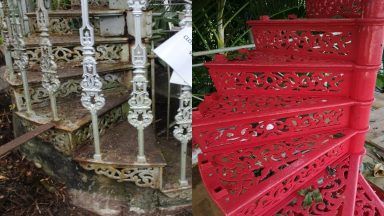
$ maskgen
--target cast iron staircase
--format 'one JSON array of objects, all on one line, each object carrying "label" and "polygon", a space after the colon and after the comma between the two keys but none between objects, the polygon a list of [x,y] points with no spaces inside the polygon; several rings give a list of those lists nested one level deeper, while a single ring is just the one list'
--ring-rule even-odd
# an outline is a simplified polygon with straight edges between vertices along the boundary
[{"label": "cast iron staircase", "polygon": [[368,129],[369,114],[374,92],[376,74],[381,64],[382,47],[384,36],[384,1],[306,0],[307,19],[297,19],[291,15],[289,20],[270,20],[264,15],[259,21],[248,21],[253,33],[256,49],[251,51],[243,50],[230,58],[223,55],[217,55],[213,61],[205,64],[215,85],[217,92],[206,96],[204,100],[193,113],[193,141],[203,152],[199,157],[199,168],[202,179],[210,196],[225,215],[364,215],[384,215],[384,205],[358,171],[364,151],[365,134]]}]

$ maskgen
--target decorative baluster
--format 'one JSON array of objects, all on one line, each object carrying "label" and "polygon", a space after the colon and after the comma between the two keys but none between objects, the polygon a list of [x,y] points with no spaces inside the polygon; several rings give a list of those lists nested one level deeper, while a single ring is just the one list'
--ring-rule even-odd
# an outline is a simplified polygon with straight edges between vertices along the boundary
[{"label": "decorative baluster", "polygon": [[[181,142],[181,149],[180,170],[180,178],[179,182],[181,187],[188,186],[188,181],[186,177],[186,169],[187,147],[188,143],[192,138],[192,98],[191,87],[184,84],[181,88],[181,94],[179,98],[180,102],[178,112],[175,118],[177,126],[175,126],[173,133],[174,137]],[[180,23],[180,27],[192,26],[192,12],[190,4],[186,4],[184,12],[184,16]]]},{"label": "decorative baluster", "polygon": [[20,71],[22,79],[23,84],[24,94],[25,103],[28,115],[29,114],[33,114],[31,103],[28,80],[27,76],[27,72],[29,61],[29,59],[26,50],[21,28],[21,25],[18,12],[17,6],[14,1],[10,6],[11,10],[12,18],[11,17],[12,34],[13,38],[14,36],[13,44],[15,52],[14,59],[14,61],[16,65]]},{"label": "decorative baluster", "polygon": [[142,35],[141,24],[141,19],[143,12],[142,10],[147,7],[147,0],[128,0],[128,4],[129,8],[133,10],[134,21],[135,25],[135,44],[132,50],[132,61],[134,69],[133,74],[134,74],[132,84],[133,82],[133,90],[131,96],[128,102],[130,106],[130,110],[128,115],[128,119],[129,123],[133,125],[138,131],[138,148],[137,163],[146,163],[146,158],[144,152],[144,128],[151,124],[153,117],[151,109],[151,100],[148,93],[147,89],[148,83],[146,76],[146,66],[147,60],[146,49],[143,45],[141,40]]},{"label": "decorative baluster", "polygon": [[56,70],[57,70],[57,66],[54,60],[52,53],[52,47],[51,43],[49,39],[48,26],[49,22],[48,13],[44,5],[44,0],[38,0],[37,4],[37,8],[38,8],[36,12],[37,22],[40,32],[41,61],[40,65],[42,72],[42,85],[48,92],[51,104],[52,115],[54,121],[58,121],[59,119],[57,111],[56,98],[56,93],[60,86],[60,82],[58,78]]},{"label": "decorative baluster", "polygon": [[0,12],[1,10],[1,35],[3,39],[5,47],[5,51],[4,53],[7,70],[7,72],[11,81],[14,81],[15,77],[14,71],[13,68],[12,55],[11,57],[12,44],[10,34],[8,27],[10,26],[9,17],[9,10],[7,1],[3,1],[2,0]]},{"label": "decorative baluster", "polygon": [[174,137],[181,142],[181,149],[180,172],[180,178],[179,182],[181,187],[188,186],[188,181],[186,178],[186,166],[187,150],[187,146],[188,142],[192,139],[192,101],[191,86],[182,86],[181,90],[181,94],[179,98],[180,102],[178,112],[175,118],[177,126],[175,128],[173,132]]},{"label": "decorative baluster", "polygon": [[80,84],[83,90],[81,99],[82,105],[86,108],[91,112],[94,143],[95,149],[94,160],[101,160],[100,142],[99,138],[98,119],[97,113],[105,104],[105,100],[102,93],[100,93],[102,88],[102,83],[96,69],[96,61],[94,57],[95,52],[93,47],[94,45],[94,31],[92,27],[89,22],[88,8],[88,4],[87,0],[81,0],[82,18],[83,23],[80,29],[80,41],[83,48],[83,79]]}]

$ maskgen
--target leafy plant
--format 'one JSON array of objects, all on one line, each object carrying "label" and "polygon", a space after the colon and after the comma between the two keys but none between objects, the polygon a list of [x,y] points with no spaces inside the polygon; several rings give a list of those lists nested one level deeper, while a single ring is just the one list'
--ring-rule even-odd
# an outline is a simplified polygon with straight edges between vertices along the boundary
[{"label": "leafy plant", "polygon": [[319,190],[320,189],[314,189],[310,186],[309,188],[303,189],[299,191],[298,192],[299,195],[304,197],[304,199],[302,203],[302,207],[305,208],[311,207],[310,206],[314,203],[312,202],[319,203],[324,202],[321,194]]}]

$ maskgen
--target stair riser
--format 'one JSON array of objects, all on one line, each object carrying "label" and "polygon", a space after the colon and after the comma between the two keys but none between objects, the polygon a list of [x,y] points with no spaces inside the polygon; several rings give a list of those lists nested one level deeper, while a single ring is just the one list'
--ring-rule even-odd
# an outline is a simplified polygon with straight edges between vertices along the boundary
[{"label": "stair riser", "polygon": [[236,146],[246,146],[262,140],[269,140],[287,137],[304,133],[315,132],[323,130],[325,128],[329,129],[345,127],[349,124],[350,106],[345,105],[343,106],[335,107],[331,108],[315,109],[311,111],[291,113],[282,114],[264,117],[257,117],[253,118],[249,116],[242,120],[228,121],[224,123],[207,125],[196,127],[193,128],[193,137],[194,143],[197,143],[204,152],[232,148]]},{"label": "stair riser", "polygon": [[131,182],[135,183],[138,187],[149,187],[157,189],[160,189],[162,185],[162,179],[163,167],[150,167],[152,166],[144,167],[138,167],[140,166],[132,167],[121,167],[123,168],[115,167],[107,164],[103,164],[81,163],[80,161],[80,165],[85,169],[90,171],[94,171],[96,174],[103,175],[107,177],[118,181],[119,182]]},{"label": "stair riser", "polygon": [[290,54],[295,53],[301,55],[308,55],[352,60],[356,58],[356,51],[358,43],[358,33],[359,27],[357,23],[352,20],[346,20],[335,22],[308,22],[297,20],[287,20],[283,26],[281,23],[273,26],[273,21],[258,21],[251,23],[252,31],[257,49],[266,52],[288,53]]},{"label": "stair riser", "polygon": [[[90,16],[90,22],[94,28],[95,35],[106,36],[120,36],[124,35],[124,30],[123,26],[125,25],[125,19],[123,15],[115,15],[111,16],[100,17]],[[66,34],[67,35],[78,35],[82,24],[81,15],[75,17],[49,17],[49,33],[53,35],[63,35],[64,38]],[[36,18],[32,16],[29,20],[30,26],[30,30],[32,34],[38,33],[40,32],[38,28]],[[114,28],[110,26],[107,26],[114,22],[113,26],[119,26],[119,28]]]},{"label": "stair riser", "polygon": [[[104,44],[97,44],[95,47],[95,58],[98,63],[105,62],[129,62],[130,55],[129,46],[128,44],[120,43],[106,43]],[[66,63],[76,63],[80,66],[83,59],[82,50],[82,46],[78,45],[63,45],[61,46],[55,46],[52,48],[53,58],[57,64]],[[36,65],[40,65],[41,55],[41,48],[37,45],[35,46],[27,48],[27,53],[29,57],[29,62],[31,66]],[[80,38],[79,41],[80,44]]]},{"label": "stair riser", "polygon": [[[57,150],[62,153],[66,155],[70,155],[79,147],[85,144],[93,141],[92,132],[92,126],[90,121],[78,129],[73,131],[67,131],[55,129],[50,130],[38,136],[41,139],[46,142],[52,143]],[[98,123],[99,127],[99,131],[101,135],[105,133],[107,129],[112,127],[121,121],[126,121],[126,117],[128,113],[129,108],[127,103],[124,103],[118,106],[99,116]],[[24,119],[20,118],[22,124],[28,131],[32,131],[37,126],[32,123]]]},{"label": "stair riser", "polygon": [[[104,74],[100,74],[100,77],[103,84],[103,90],[106,91],[115,90],[113,89],[119,90],[123,86],[130,88],[131,82],[130,83],[132,73],[127,71],[128,72],[117,72]],[[60,87],[57,94],[57,98],[63,98],[77,95],[81,95],[82,91],[80,84],[82,77],[72,77],[69,79],[62,79]],[[49,97],[47,90],[42,87],[41,83],[33,83],[29,86],[30,88],[31,102],[33,106],[43,107],[45,106],[49,106],[50,102]],[[13,100],[16,105],[18,110],[22,110],[26,109],[24,95],[22,86],[13,86]]]},{"label": "stair riser", "polygon": [[351,83],[352,75],[352,71],[344,69],[330,71],[326,70],[319,71],[312,68],[302,69],[303,72],[298,71],[294,72],[288,70],[270,71],[268,70],[277,70],[279,69],[267,68],[262,69],[258,68],[251,69],[251,67],[240,69],[237,67],[221,67],[217,68],[212,65],[209,69],[210,75],[219,94],[253,94],[258,95],[262,94],[281,95],[287,94],[320,95],[349,96],[349,90],[348,88]]}]

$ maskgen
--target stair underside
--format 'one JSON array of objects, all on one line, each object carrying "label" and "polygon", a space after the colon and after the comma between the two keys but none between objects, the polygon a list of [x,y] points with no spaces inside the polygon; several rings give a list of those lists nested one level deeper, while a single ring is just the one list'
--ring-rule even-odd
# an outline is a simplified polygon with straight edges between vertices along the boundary
[{"label": "stair underside", "polygon": [[[353,164],[350,164],[350,157],[344,158],[333,164],[324,170],[298,190],[297,190],[277,205],[278,207],[265,214],[268,215],[290,215],[294,216],[309,215],[342,215],[344,206],[351,204],[345,203],[345,199],[349,196],[347,188],[349,175],[349,167]],[[380,200],[361,174],[359,174],[355,204],[355,215],[374,216],[384,215],[384,208],[381,200]],[[306,196],[310,196],[304,191],[307,190],[312,191],[318,189],[322,196],[322,200],[317,202],[312,199],[312,202],[305,202],[304,200]],[[251,209],[249,209],[242,213],[245,215],[253,215]]]},{"label": "stair underside", "polygon": [[194,122],[194,127],[210,124],[214,124],[215,122],[232,121],[238,119],[282,114],[283,113],[292,113],[300,111],[302,112],[315,109],[348,105],[351,105],[355,102],[350,99],[343,97],[326,96],[296,95],[291,94],[289,95],[280,94],[276,95],[235,95],[231,94],[227,95],[220,95],[216,93],[206,97],[204,101],[198,106],[199,110],[194,112],[193,120]]},{"label": "stair underside", "polygon": [[[349,140],[356,132],[350,129],[337,129],[316,134],[305,135],[272,141],[265,141],[258,143],[253,143],[248,147],[234,147],[231,149],[213,152],[203,153],[199,158],[199,167],[202,178],[207,190],[212,198],[225,213],[233,212],[243,204],[248,202],[263,199],[271,196],[271,190],[275,190],[278,196],[274,197],[274,203],[288,196],[295,188],[305,183],[305,179],[313,178],[317,171],[324,169],[326,166],[336,160],[343,155],[347,153],[349,145]],[[271,203],[258,210],[265,210],[271,207]]]},{"label": "stair underside", "polygon": [[245,53],[245,56],[243,57],[228,60],[223,56],[218,59],[216,58],[214,61],[204,64],[208,67],[226,68],[230,67],[234,67],[238,70],[246,68],[273,68],[277,70],[280,69],[287,69],[296,70],[312,68],[316,70],[333,69],[349,70],[353,68],[354,64],[352,61],[326,58],[306,56],[302,55],[284,54],[280,54],[264,52],[252,50]]},{"label": "stair underside", "polygon": [[[59,117],[61,120],[57,122],[55,128],[58,129],[70,132],[74,131],[80,128],[84,125],[91,122],[91,117],[90,113],[87,109],[83,107],[81,103],[80,96],[73,95],[65,98],[58,98],[57,104]],[[108,92],[103,92],[106,102],[104,106],[98,113],[99,116],[116,107],[124,103],[127,103],[129,96],[129,92],[125,88],[121,88],[121,90],[115,88],[114,91]],[[51,122],[51,109],[49,105],[42,107],[33,107],[34,114],[30,115],[24,111],[20,111],[16,112],[17,115],[37,125],[45,124]]]},{"label": "stair underside", "polygon": [[[60,80],[65,79],[80,77],[83,75],[83,68],[81,62],[68,62],[64,63],[57,64],[57,75]],[[97,71],[99,75],[110,73],[115,73],[120,72],[129,71],[134,67],[128,62],[115,62],[111,63],[98,63],[96,67],[97,67]],[[35,84],[41,83],[42,78],[42,74],[41,69],[39,65],[36,65],[29,69],[27,74],[28,78],[28,83]],[[16,80],[14,81],[9,81],[10,84],[15,86],[22,85],[22,80]]]},{"label": "stair underside", "polygon": [[94,148],[93,143],[84,146],[75,153],[74,158],[77,161],[81,163],[88,163],[108,165],[121,168],[128,167],[161,167],[166,165],[165,161],[161,153],[160,149],[155,146],[156,142],[156,135],[154,131],[151,127],[147,127],[144,132],[145,154],[147,161],[145,164],[137,164],[137,151],[138,147],[137,140],[137,129],[132,126],[127,121],[123,121],[113,127],[108,129],[105,134],[101,136],[100,141],[102,156],[102,161],[93,160]]}]

